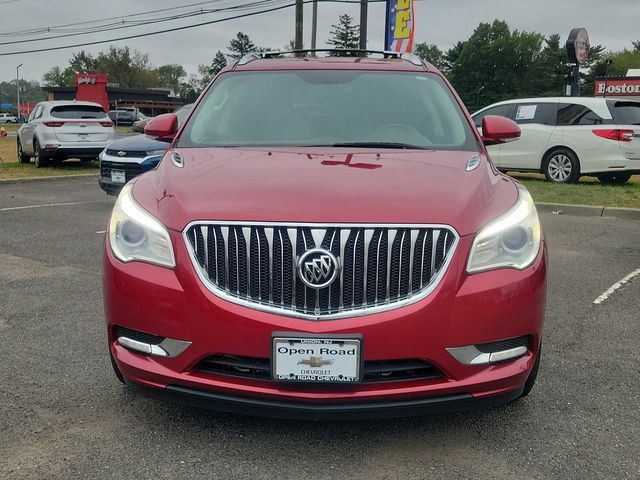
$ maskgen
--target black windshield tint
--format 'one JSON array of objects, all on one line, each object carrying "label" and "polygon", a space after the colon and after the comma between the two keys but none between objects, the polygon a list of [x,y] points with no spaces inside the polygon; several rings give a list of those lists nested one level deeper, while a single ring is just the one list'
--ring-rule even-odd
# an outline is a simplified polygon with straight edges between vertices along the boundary
[{"label": "black windshield tint", "polygon": [[399,72],[331,71],[302,71],[250,72],[224,74],[217,80],[188,123],[178,143],[180,147],[219,146],[331,146],[339,144],[399,144],[429,149],[477,150],[477,145],[469,125],[447,86],[438,75]]},{"label": "black windshield tint", "polygon": [[51,109],[51,116],[56,118],[71,119],[101,119],[107,116],[104,110],[100,106],[82,105],[65,105],[63,106],[56,106]]}]

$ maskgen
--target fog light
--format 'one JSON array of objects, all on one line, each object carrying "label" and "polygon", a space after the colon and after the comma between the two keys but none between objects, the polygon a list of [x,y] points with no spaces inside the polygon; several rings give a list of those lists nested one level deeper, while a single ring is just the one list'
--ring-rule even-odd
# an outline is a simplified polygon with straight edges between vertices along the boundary
[{"label": "fog light", "polygon": [[52,144],[48,144],[46,145],[45,146],[45,150],[48,151],[54,151],[58,149],[59,147],[59,145]]}]

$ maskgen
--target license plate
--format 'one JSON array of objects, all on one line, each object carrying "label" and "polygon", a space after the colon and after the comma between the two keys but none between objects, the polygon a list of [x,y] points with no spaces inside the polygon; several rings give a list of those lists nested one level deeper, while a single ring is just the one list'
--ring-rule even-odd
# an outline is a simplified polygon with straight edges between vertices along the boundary
[{"label": "license plate", "polygon": [[111,180],[113,183],[117,183],[122,184],[126,183],[126,179],[125,172],[123,171],[111,171]]},{"label": "license plate", "polygon": [[361,352],[361,339],[350,336],[342,338],[338,337],[325,337],[320,335],[306,336],[290,336],[275,334],[272,340],[272,380],[288,382],[331,383],[355,383],[360,382],[362,369]]},{"label": "license plate", "polygon": [[80,133],[82,134],[78,134],[78,140],[81,141],[89,141],[89,138],[90,140],[89,134]]}]

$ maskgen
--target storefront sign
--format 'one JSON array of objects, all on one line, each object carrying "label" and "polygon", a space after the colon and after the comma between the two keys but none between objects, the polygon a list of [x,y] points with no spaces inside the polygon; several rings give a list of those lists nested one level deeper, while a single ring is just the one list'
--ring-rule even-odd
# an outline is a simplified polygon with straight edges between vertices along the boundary
[{"label": "storefront sign", "polygon": [[632,78],[620,79],[600,79],[596,80],[595,89],[595,96],[640,96],[640,77],[630,77]]},{"label": "storefront sign", "polygon": [[415,21],[414,0],[387,0],[386,28],[385,41],[385,49],[388,50],[403,53],[408,53],[412,52],[414,43]]}]

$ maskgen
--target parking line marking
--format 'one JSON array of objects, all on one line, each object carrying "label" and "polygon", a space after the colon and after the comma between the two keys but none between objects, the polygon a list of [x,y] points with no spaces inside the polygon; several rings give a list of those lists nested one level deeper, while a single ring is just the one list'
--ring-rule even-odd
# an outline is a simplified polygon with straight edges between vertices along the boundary
[{"label": "parking line marking", "polygon": [[602,303],[606,300],[616,291],[621,287],[631,281],[636,276],[640,275],[640,267],[626,276],[619,281],[615,283],[601,295],[592,302],[597,305]]},{"label": "parking line marking", "polygon": [[106,233],[106,230],[101,230],[103,231],[97,231],[94,233],[98,234],[102,234]]},{"label": "parking line marking", "polygon": [[10,211],[26,209],[40,208],[60,206],[66,206],[86,204],[95,203],[100,203],[97,201],[86,201],[82,202],[75,202],[57,203],[45,204],[25,206],[0,208],[0,211]]}]

